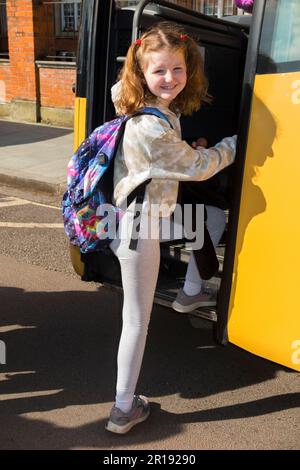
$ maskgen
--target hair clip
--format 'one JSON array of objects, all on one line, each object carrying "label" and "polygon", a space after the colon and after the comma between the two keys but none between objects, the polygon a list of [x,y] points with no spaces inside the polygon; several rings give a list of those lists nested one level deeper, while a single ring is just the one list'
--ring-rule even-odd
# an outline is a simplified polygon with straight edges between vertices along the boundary
[{"label": "hair clip", "polygon": [[139,38],[137,39],[136,40],[134,44],[135,45],[136,45],[140,46],[142,42],[143,41]]},{"label": "hair clip", "polygon": [[185,41],[188,39],[188,36],[184,34],[180,34],[180,40]]}]

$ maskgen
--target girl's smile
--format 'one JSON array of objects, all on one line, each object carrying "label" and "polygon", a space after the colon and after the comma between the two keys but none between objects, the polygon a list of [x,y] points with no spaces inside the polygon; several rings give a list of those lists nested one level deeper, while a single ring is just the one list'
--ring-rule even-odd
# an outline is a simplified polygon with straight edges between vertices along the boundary
[{"label": "girl's smile", "polygon": [[187,80],[186,65],[184,55],[182,50],[171,51],[166,49],[164,49],[158,52],[152,52],[146,55],[146,64],[144,68],[144,74],[147,85],[152,94],[159,98],[167,107],[172,102],[181,91],[185,88]]}]

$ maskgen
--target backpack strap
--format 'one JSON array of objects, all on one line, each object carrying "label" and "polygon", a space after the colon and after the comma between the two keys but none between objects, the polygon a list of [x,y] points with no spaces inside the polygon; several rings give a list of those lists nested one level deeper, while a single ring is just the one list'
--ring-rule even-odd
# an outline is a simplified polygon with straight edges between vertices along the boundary
[{"label": "backpack strap", "polygon": [[[144,200],[147,185],[151,182],[151,179],[148,179],[135,188],[127,197],[127,201],[128,207],[134,199],[136,205],[142,205]],[[141,215],[141,211],[135,208],[134,215],[134,220],[130,242],[129,249],[136,251],[138,242],[138,237],[133,238],[134,230],[138,236],[140,229]],[[150,115],[154,115],[166,121],[170,126],[173,130],[173,127],[166,115],[161,111],[154,107],[144,107],[139,111],[129,117],[126,121],[133,117],[146,114]]]},{"label": "backpack strap", "polygon": [[131,237],[129,247],[129,249],[136,251],[138,242],[138,236],[133,237],[134,231],[135,229],[137,236],[140,231],[140,226],[142,211],[137,209],[137,205],[142,206],[144,199],[146,190],[146,186],[150,183],[151,179],[148,179],[132,191],[128,197],[128,207],[135,198],[135,206],[133,224]]},{"label": "backpack strap", "polygon": [[162,119],[168,123],[173,130],[173,127],[167,116],[161,111],[157,108],[153,107],[145,107],[130,117],[134,117],[140,115],[146,114],[150,115],[154,115],[157,117]]}]

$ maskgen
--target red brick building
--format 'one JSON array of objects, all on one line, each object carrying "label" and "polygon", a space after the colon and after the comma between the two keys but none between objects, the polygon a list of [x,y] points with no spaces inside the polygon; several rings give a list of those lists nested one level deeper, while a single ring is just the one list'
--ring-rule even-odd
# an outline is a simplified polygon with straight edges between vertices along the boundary
[{"label": "red brick building", "polygon": [[75,59],[77,43],[77,36],[80,14],[80,0],[69,2],[60,2],[33,0],[0,0],[0,10],[1,14],[0,27],[0,116],[16,120],[35,122],[41,122],[73,127],[73,116],[74,96],[72,85],[75,81]]},{"label": "red brick building", "polygon": [[[75,61],[81,5],[81,0],[0,0],[0,118],[6,118],[20,121],[41,122],[57,125],[73,127],[74,94],[72,88],[76,78],[75,70],[76,66]],[[231,14],[235,13],[234,0],[169,0],[210,15]],[[139,0],[116,0],[119,7],[137,4]]]}]

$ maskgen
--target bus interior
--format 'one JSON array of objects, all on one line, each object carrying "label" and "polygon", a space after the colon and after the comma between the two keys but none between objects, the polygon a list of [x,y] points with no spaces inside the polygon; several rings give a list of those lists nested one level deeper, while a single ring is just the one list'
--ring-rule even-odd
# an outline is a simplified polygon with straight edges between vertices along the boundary
[{"label": "bus interior", "polygon": [[[139,30],[143,31],[153,24],[160,21],[173,21],[183,25],[188,34],[192,35],[199,44],[199,52],[203,58],[205,73],[209,83],[209,93],[212,97],[211,103],[203,103],[199,111],[190,116],[181,118],[183,139],[190,143],[200,137],[205,137],[211,147],[223,138],[238,133],[242,88],[251,15],[243,18],[230,17],[225,20],[206,16],[181,8],[177,9],[156,4],[151,4],[146,6],[140,18]],[[110,30],[108,67],[104,85],[107,98],[104,104],[105,113],[101,114],[103,109],[98,104],[102,98],[96,94],[101,92],[101,87],[94,86],[92,121],[90,123],[90,131],[102,122],[112,119],[116,115],[110,97],[110,88],[116,81],[118,73],[132,39],[133,20],[135,8],[128,7],[113,10]],[[191,190],[197,202],[218,206],[225,210],[229,222],[219,245],[216,250],[219,263],[219,272],[212,278],[204,283],[206,292],[217,294],[221,282],[227,235],[230,224],[230,209],[234,195],[234,189],[236,182],[236,169],[238,159],[233,165],[206,181],[188,183],[188,188],[184,187],[183,195]],[[161,243],[161,263],[155,298],[155,302],[167,306],[171,304],[184,281],[190,252],[183,242],[174,241]],[[108,255],[107,260],[103,265],[100,275],[96,257],[90,257],[87,264],[88,268],[84,276],[86,280],[99,278],[104,285],[116,287],[120,286],[120,270],[117,260]],[[206,307],[193,311],[193,315],[213,321],[217,321],[217,307]],[[95,66],[94,83],[103,83],[103,71]]]}]

